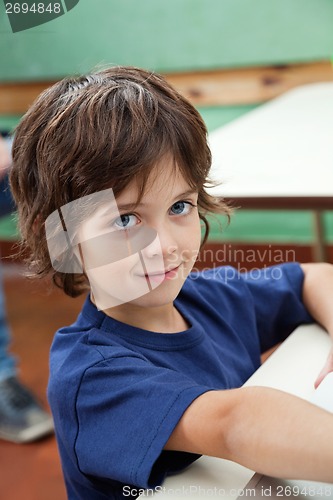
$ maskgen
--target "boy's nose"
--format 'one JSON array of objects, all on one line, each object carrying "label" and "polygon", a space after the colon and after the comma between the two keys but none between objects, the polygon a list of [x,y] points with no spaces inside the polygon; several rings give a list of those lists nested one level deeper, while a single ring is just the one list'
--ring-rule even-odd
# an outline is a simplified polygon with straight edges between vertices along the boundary
[{"label": "boy's nose", "polygon": [[156,230],[156,237],[152,243],[148,246],[146,248],[144,252],[149,259],[156,256],[161,256],[165,259],[176,251],[178,247],[176,242],[171,232],[166,229],[160,230]]}]

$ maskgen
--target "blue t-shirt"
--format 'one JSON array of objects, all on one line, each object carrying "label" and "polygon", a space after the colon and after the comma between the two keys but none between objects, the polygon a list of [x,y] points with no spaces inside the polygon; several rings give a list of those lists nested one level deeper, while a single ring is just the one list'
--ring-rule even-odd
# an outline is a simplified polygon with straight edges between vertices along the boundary
[{"label": "blue t-shirt", "polygon": [[69,499],[106,499],[126,498],[130,487],[151,488],[160,485],[166,475],[178,471],[193,462],[199,456],[181,452],[162,451],[164,446],[187,407],[200,395],[208,391],[240,387],[260,365],[260,354],[286,338],[297,325],[313,321],[302,303],[303,272],[298,264],[286,264],[241,275],[233,268],[223,267],[190,274],[174,304],[191,327],[187,330],[178,333],[166,334],[147,331],[116,321],[97,310],[88,297],[76,322],[72,325],[57,331],[51,350],[48,395],[53,415],[66,485]]}]

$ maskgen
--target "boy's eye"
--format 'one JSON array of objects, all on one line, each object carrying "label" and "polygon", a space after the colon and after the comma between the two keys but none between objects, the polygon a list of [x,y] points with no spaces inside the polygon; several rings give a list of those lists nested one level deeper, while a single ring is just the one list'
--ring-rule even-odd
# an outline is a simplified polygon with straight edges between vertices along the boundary
[{"label": "boy's eye", "polygon": [[191,204],[193,203],[183,201],[179,201],[175,203],[174,203],[171,208],[170,210],[173,215],[185,215],[189,213],[190,211],[195,205]]},{"label": "boy's eye", "polygon": [[117,218],[114,222],[114,226],[118,229],[126,229],[134,227],[138,222],[138,220],[136,216],[132,214],[124,214]]}]

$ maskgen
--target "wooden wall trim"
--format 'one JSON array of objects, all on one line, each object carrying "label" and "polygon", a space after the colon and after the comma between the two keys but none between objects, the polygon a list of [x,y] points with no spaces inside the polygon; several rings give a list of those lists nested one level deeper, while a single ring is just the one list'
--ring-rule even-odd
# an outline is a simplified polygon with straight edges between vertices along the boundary
[{"label": "wooden wall trim", "polygon": [[[235,69],[219,69],[208,71],[200,71],[176,73],[166,73],[165,75],[169,82],[173,85],[196,106],[232,106],[261,103],[271,99],[292,88],[304,84],[329,81],[333,81],[333,68],[330,61],[323,61],[314,63]],[[23,114],[42,91],[55,81],[46,81],[42,82],[0,83],[0,114]]]},{"label": "wooden wall trim", "polygon": [[11,83],[0,83],[0,114],[6,115],[17,114],[24,114],[36,98],[41,92],[54,83],[56,81],[46,81],[42,82],[33,82]]},{"label": "wooden wall trim", "polygon": [[330,60],[316,63],[279,66],[249,68],[229,70],[219,70],[204,72],[170,74],[166,75],[168,79],[177,89],[197,106],[208,106],[212,105],[231,106],[261,103],[276,97],[286,91],[300,85],[318,82],[333,81],[333,68]]}]

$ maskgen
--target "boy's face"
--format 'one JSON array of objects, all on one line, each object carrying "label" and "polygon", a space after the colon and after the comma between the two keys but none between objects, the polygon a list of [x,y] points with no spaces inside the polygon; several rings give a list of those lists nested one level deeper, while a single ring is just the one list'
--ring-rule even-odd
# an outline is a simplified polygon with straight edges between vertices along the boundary
[{"label": "boy's face", "polygon": [[138,187],[135,179],[115,200],[111,189],[104,192],[101,202],[95,207],[92,215],[81,223],[76,237],[78,244],[78,255],[91,286],[92,298],[99,310],[104,310],[121,305],[123,309],[129,303],[144,307],[157,307],[172,303],[178,294],[196,259],[200,246],[201,234],[197,203],[198,193],[193,191],[186,180],[178,173],[171,159],[165,159],[157,166],[156,171],[148,182],[145,192],[138,205]]}]

